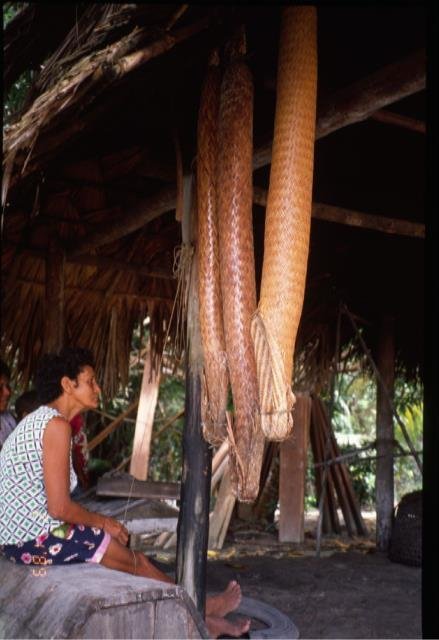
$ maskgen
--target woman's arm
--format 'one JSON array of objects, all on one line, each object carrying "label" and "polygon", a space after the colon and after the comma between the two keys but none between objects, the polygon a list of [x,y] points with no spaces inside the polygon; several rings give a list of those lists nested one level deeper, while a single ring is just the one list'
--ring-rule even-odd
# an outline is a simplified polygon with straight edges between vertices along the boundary
[{"label": "woman's arm", "polygon": [[54,518],[73,524],[80,524],[102,528],[124,545],[128,542],[128,532],[124,526],[114,519],[97,513],[90,512],[70,498],[70,461],[71,427],[65,419],[57,417],[50,420],[43,435],[43,466],[44,480],[49,514]]}]

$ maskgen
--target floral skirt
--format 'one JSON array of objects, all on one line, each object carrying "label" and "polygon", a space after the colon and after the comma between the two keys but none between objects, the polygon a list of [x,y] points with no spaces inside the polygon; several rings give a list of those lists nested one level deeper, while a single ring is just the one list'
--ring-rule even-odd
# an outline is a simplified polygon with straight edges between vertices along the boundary
[{"label": "floral skirt", "polygon": [[99,563],[102,559],[112,537],[102,529],[80,525],[64,524],[47,533],[43,533],[35,539],[26,542],[8,545],[3,545],[3,552],[6,557],[13,562],[30,565],[60,565],[74,563],[92,562]]}]

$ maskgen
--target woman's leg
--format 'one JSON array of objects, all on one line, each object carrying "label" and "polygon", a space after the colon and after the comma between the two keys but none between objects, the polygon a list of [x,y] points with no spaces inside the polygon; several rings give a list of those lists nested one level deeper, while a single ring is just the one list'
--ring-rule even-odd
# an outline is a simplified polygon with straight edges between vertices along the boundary
[{"label": "woman's leg", "polygon": [[[249,630],[250,622],[247,618],[231,622],[222,617],[237,608],[241,599],[241,593],[239,585],[234,581],[229,583],[225,591],[206,600],[206,625],[211,636],[215,638],[226,633],[233,636],[238,636]],[[112,538],[101,561],[102,565],[112,569],[174,584],[172,579],[153,565],[141,552],[132,551]]]},{"label": "woman's leg", "polygon": [[113,569],[169,583],[175,583],[172,579],[153,565],[141,552],[132,551],[112,538],[101,561],[102,565],[107,567]]}]

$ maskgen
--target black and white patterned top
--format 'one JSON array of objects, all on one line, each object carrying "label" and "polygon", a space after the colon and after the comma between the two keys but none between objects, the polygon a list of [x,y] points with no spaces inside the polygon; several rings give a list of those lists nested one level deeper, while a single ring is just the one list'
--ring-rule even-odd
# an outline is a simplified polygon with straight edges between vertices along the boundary
[{"label": "black and white patterned top", "polygon": [[[48,513],[43,474],[42,444],[44,431],[51,418],[61,415],[56,409],[43,405],[22,420],[7,439],[0,453],[0,544],[15,544],[28,541],[60,525],[60,521],[53,518]],[[72,465],[72,459],[70,454],[70,492],[77,486],[77,478]]]}]

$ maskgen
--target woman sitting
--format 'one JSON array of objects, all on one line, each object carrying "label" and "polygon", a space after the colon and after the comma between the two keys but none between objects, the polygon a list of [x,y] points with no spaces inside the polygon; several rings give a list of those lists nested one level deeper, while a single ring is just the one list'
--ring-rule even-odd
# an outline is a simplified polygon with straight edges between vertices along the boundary
[{"label": "woman sitting", "polygon": [[[7,558],[16,563],[46,565],[95,562],[109,568],[166,582],[173,582],[170,578],[151,563],[144,554],[127,548],[128,530],[114,518],[91,512],[69,497],[77,483],[71,460],[71,420],[75,415],[98,407],[100,390],[95,377],[93,357],[89,351],[81,348],[69,348],[62,351],[59,355],[49,354],[43,357],[36,375],[36,388],[42,405],[23,419],[7,439],[0,455],[0,543]],[[232,623],[223,617],[238,606],[241,598],[240,586],[232,581],[222,594],[206,599],[206,624],[214,638],[221,634],[240,635],[249,629],[249,620]]]}]

